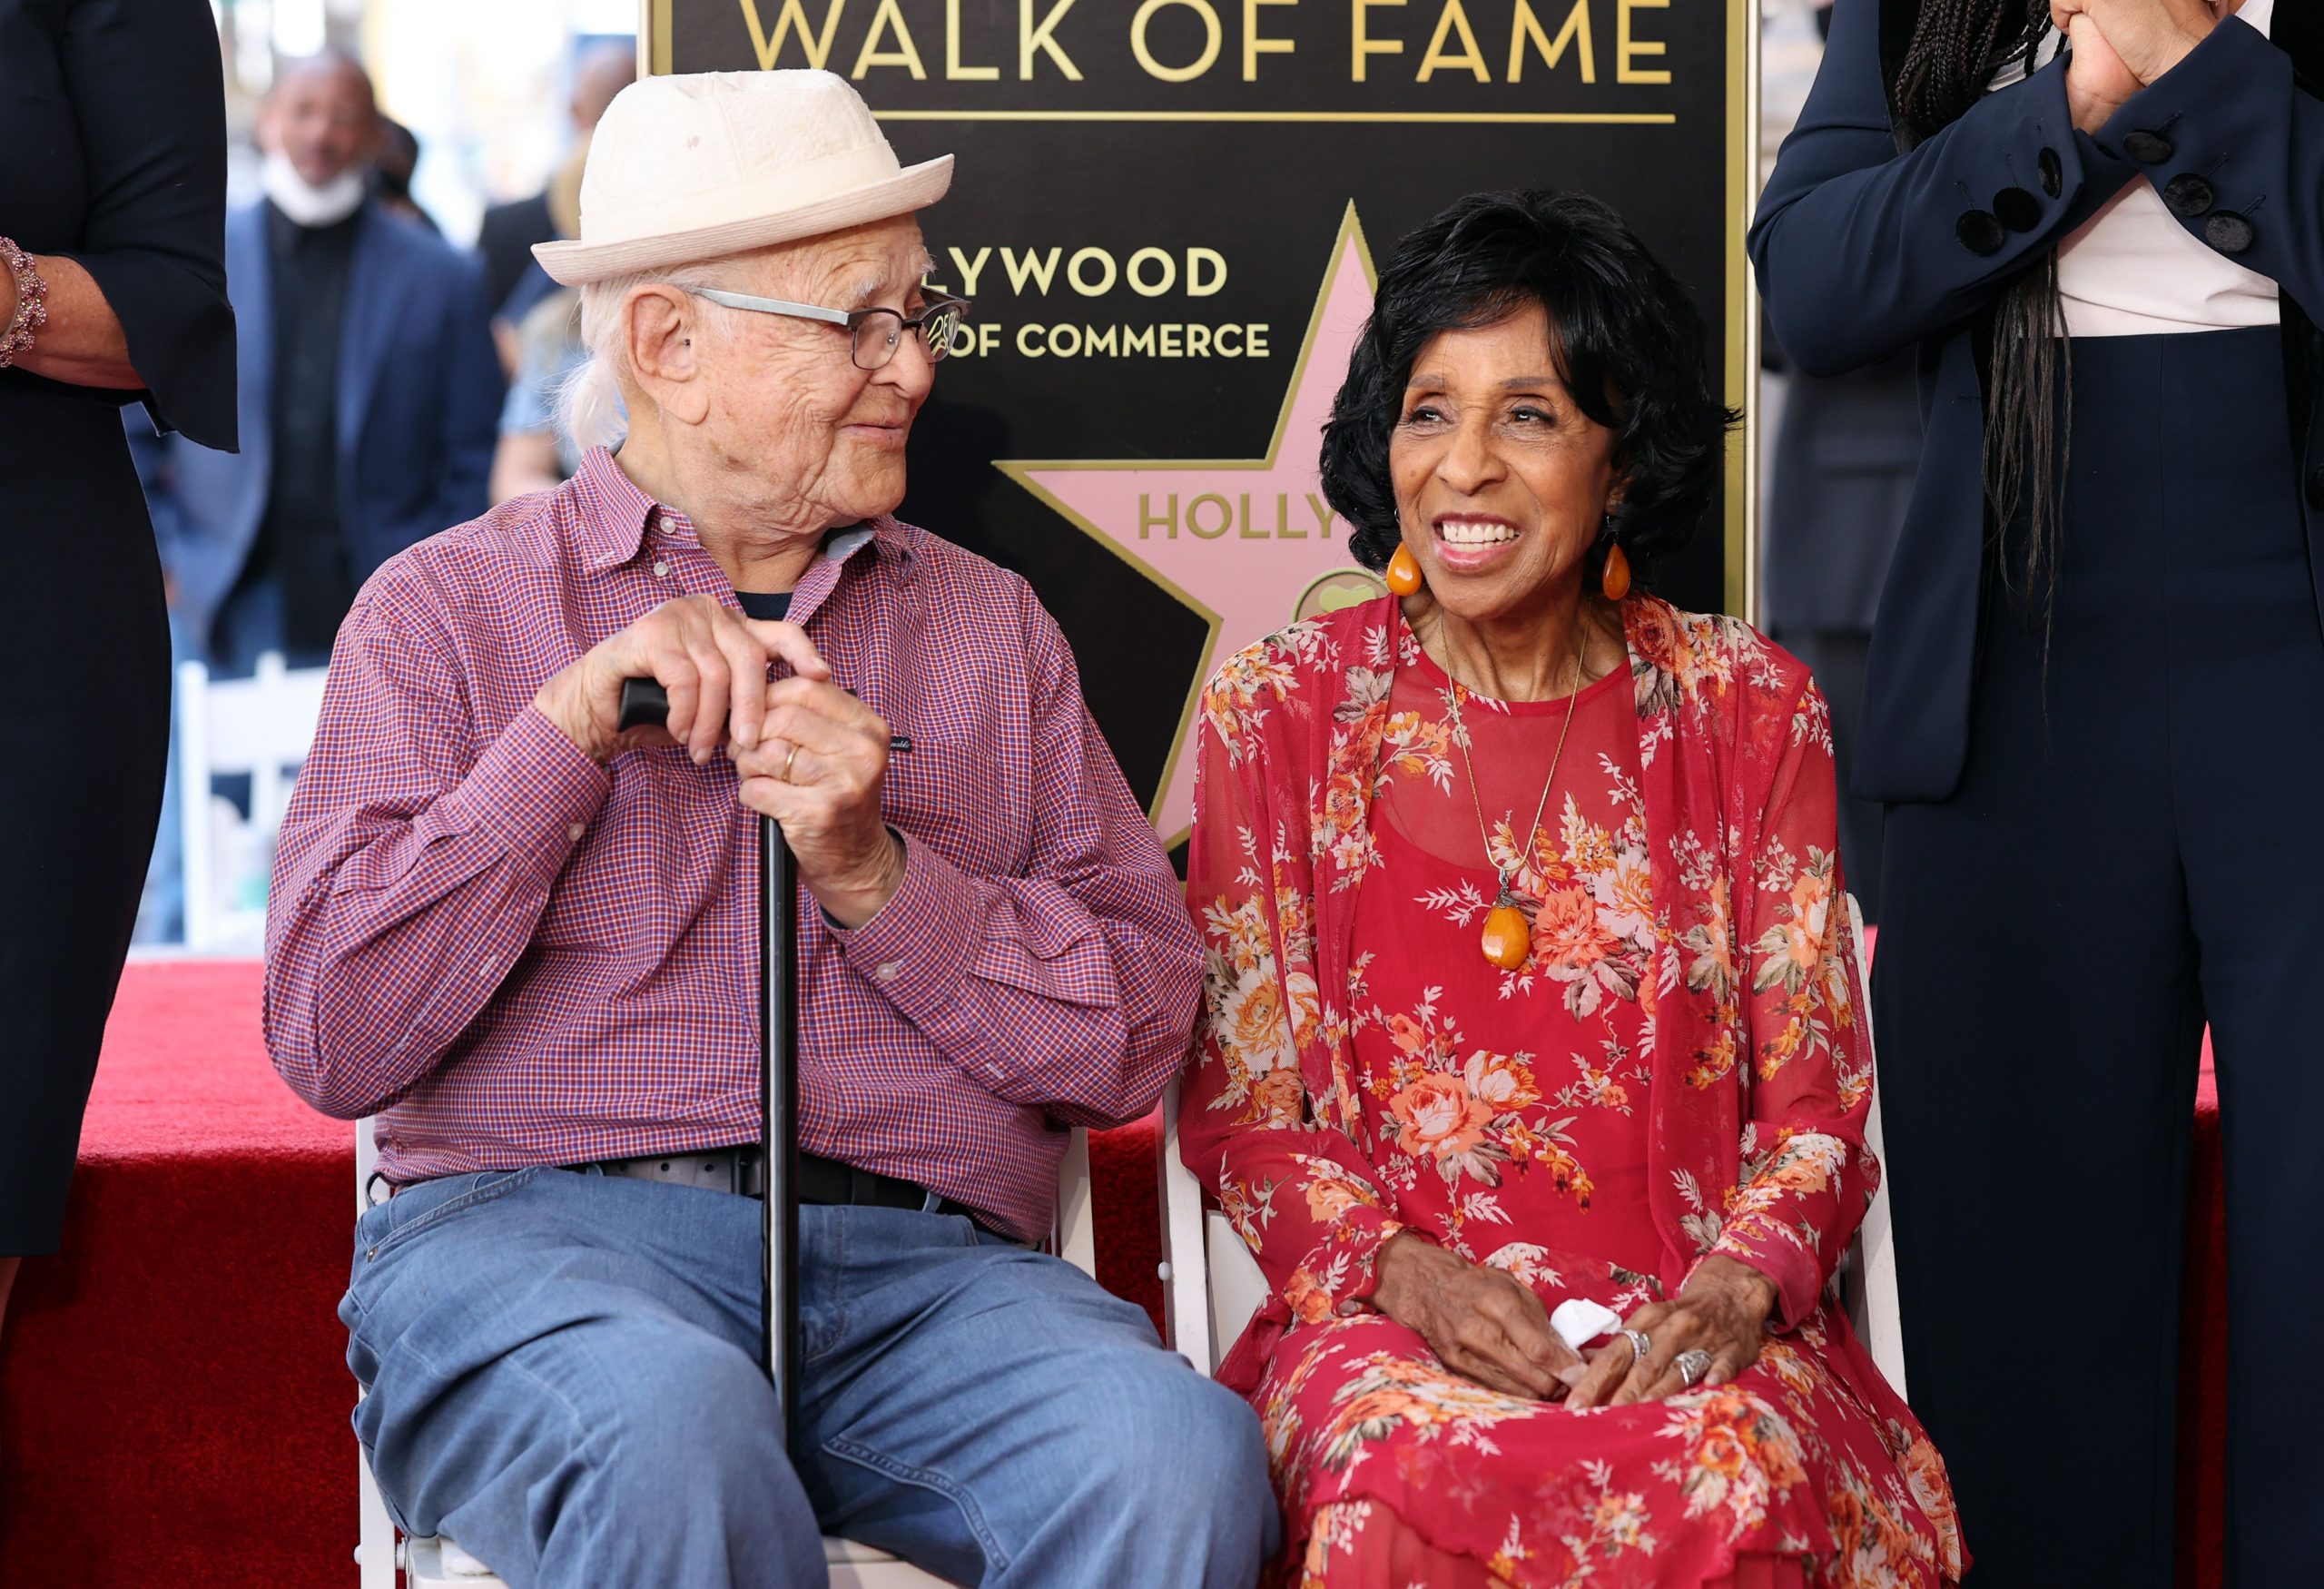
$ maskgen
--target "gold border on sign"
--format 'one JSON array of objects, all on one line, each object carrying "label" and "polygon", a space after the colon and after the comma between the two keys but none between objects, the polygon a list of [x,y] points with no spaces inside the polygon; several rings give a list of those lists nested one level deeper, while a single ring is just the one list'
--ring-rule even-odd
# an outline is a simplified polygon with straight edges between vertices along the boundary
[{"label": "gold border on sign", "polygon": [[[1150,459],[996,460],[993,466],[1205,621],[1207,629],[1160,779],[1146,809],[1150,823],[1157,820],[1185,749],[1201,693],[1211,673],[1222,623],[1221,617],[1030,478],[1036,472],[1109,470],[1154,472],[1265,470],[1274,468],[1290,423],[1294,402],[1302,387],[1344,248],[1352,240],[1368,286],[1376,291],[1377,271],[1352,201],[1348,203],[1333,241],[1326,266],[1270,439],[1263,457],[1229,459]],[[1165,838],[1165,848],[1174,847],[1188,835],[1185,830]]]}]

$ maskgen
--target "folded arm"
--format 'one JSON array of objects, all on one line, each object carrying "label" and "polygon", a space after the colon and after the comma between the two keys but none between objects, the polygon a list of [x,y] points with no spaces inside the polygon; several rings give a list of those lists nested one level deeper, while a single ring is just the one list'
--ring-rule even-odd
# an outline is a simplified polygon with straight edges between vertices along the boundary
[{"label": "folded arm", "polygon": [[1963,320],[2084,221],[2135,174],[2135,169],[2073,127],[2063,55],[2024,82],[1988,94],[1956,120],[1902,154],[1897,151],[1879,64],[1878,0],[1837,0],[1829,45],[1800,120],[1784,143],[1748,241],[1777,340],[1804,371],[1830,376],[1872,363]]},{"label": "folded arm", "polygon": [[2234,17],[2224,19],[2180,62],[2127,101],[2094,136],[2095,145],[2123,158],[2154,185],[2181,226],[2199,242],[2274,281],[2314,314],[2324,314],[2324,104],[2296,83],[2290,57],[2258,31]]}]

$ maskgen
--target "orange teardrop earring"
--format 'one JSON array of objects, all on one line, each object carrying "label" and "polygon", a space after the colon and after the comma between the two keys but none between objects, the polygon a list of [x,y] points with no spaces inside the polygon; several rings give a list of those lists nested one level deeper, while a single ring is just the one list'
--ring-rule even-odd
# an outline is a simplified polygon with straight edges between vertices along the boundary
[{"label": "orange teardrop earring", "polygon": [[1619,540],[1611,537],[1610,530],[1601,574],[1601,588],[1608,602],[1620,603],[1626,596],[1631,587],[1631,575],[1628,558]]},{"label": "orange teardrop earring", "polygon": [[1400,544],[1385,571],[1384,581],[1389,590],[1399,597],[1408,597],[1418,592],[1423,587],[1423,578],[1420,565],[1409,548]]}]

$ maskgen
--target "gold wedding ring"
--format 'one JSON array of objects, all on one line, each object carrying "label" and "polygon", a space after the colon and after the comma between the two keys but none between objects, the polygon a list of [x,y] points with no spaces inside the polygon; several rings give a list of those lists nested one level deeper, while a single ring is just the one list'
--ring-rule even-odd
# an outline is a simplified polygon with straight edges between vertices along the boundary
[{"label": "gold wedding ring", "polygon": [[788,784],[792,782],[792,770],[800,748],[794,742],[791,747],[781,772],[781,781]]}]

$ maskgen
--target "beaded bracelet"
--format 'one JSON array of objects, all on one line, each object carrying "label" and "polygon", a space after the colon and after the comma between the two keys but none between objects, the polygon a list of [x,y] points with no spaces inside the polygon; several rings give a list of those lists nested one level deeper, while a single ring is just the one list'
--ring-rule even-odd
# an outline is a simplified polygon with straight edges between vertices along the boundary
[{"label": "beaded bracelet", "polygon": [[17,307],[5,331],[0,333],[0,370],[14,364],[18,356],[33,345],[35,331],[46,323],[46,285],[34,267],[31,257],[9,238],[0,235],[0,263],[5,263],[13,277],[17,293]]}]

